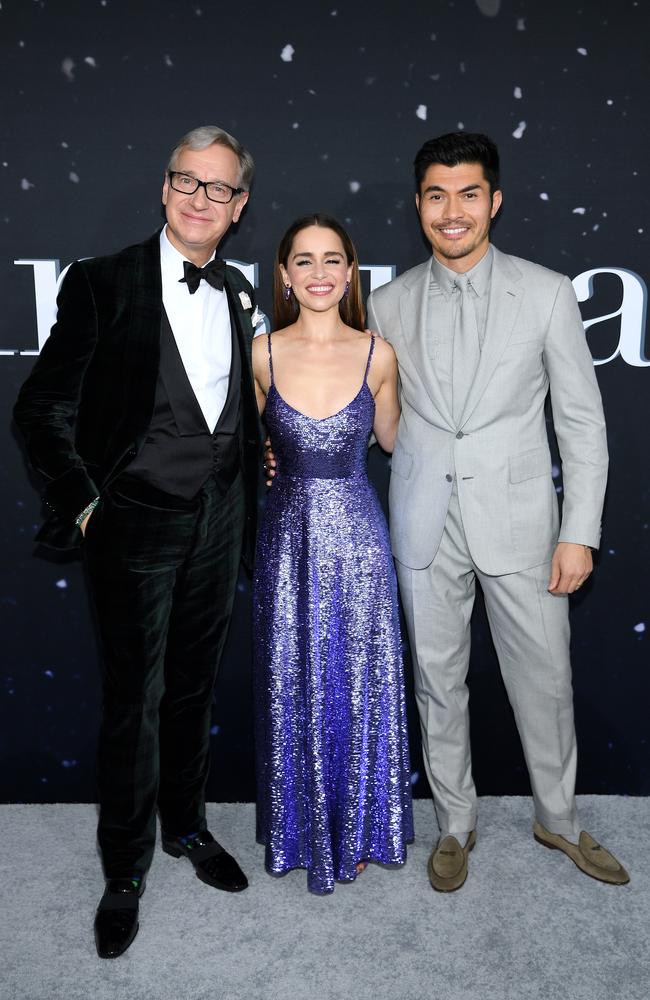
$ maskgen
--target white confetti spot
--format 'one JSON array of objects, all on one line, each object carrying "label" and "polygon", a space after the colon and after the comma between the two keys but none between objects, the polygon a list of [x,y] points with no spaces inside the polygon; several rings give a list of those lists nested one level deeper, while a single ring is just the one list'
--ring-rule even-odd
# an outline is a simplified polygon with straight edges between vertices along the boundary
[{"label": "white confetti spot", "polygon": [[73,58],[67,57],[62,61],[61,68],[64,75],[69,82],[74,82],[74,74],[75,64]]},{"label": "white confetti spot", "polygon": [[634,631],[640,634],[645,632],[646,628],[646,627],[645,623],[642,622],[638,623],[634,626]]},{"label": "white confetti spot", "polygon": [[333,9],[330,13],[330,16],[335,17],[338,15],[338,11],[337,9]]},{"label": "white confetti spot", "polygon": [[552,467],[552,477],[555,479],[559,477],[560,473],[560,469],[557,465],[553,464]]},{"label": "white confetti spot", "polygon": [[356,193],[361,189],[361,185],[358,181],[354,180],[349,182],[349,189],[351,193]]},{"label": "white confetti spot", "polygon": [[20,48],[25,48],[25,44],[24,40],[20,40],[18,44]]},{"label": "white confetti spot", "polygon": [[35,186],[35,185],[25,178],[24,177],[21,181],[21,190],[26,191]]},{"label": "white confetti spot", "polygon": [[59,589],[67,589],[68,585],[67,580],[63,578],[57,580],[55,585]]},{"label": "white confetti spot", "polygon": [[582,47],[578,47],[576,51],[581,55],[586,57],[588,53],[586,48]]},{"label": "white confetti spot", "polygon": [[521,99],[523,95],[521,87],[517,86],[514,89],[514,97],[517,99]]},{"label": "white confetti spot", "polygon": [[598,231],[600,227],[598,223],[597,223],[592,226],[592,231],[596,232],[597,231]]},{"label": "white confetti spot", "polygon": [[414,771],[411,775],[410,781],[411,785],[415,785],[419,779],[420,776],[418,771]]},{"label": "white confetti spot", "polygon": [[476,4],[482,14],[488,17],[493,17],[498,15],[501,4],[501,0],[476,0]]},{"label": "white confetti spot", "polygon": [[546,192],[541,192],[539,196],[541,200],[545,201],[549,201],[549,196]]},{"label": "white confetti spot", "polygon": [[96,61],[94,57],[90,56],[86,56],[83,61],[88,65],[93,68],[96,68]]},{"label": "white confetti spot", "polygon": [[292,125],[292,129],[294,129],[295,130],[299,128],[299,123],[297,122],[293,122]]},{"label": "white confetti spot", "polygon": [[52,679],[54,676],[54,672],[50,669],[44,671],[44,675],[49,678]]},{"label": "white confetti spot", "polygon": [[419,104],[417,108],[415,113],[418,118],[423,121],[427,121],[427,106],[423,104]]},{"label": "white confetti spot", "polygon": [[524,31],[526,30],[525,23],[525,18],[518,18],[516,27],[518,31]]},{"label": "white confetti spot", "polygon": [[173,62],[169,54],[165,54],[164,59],[164,64],[168,67],[173,67]]},{"label": "white confetti spot", "polygon": [[77,184],[81,181],[77,173],[73,171],[72,170],[69,174],[69,180],[74,183]]},{"label": "white confetti spot", "polygon": [[609,106],[613,106],[614,102],[612,99],[607,99],[606,104]]},{"label": "white confetti spot", "polygon": [[464,128],[465,127],[463,122],[459,121],[457,124],[457,128],[460,130],[463,130]]},{"label": "white confetti spot", "polygon": [[511,135],[515,138],[518,139],[522,138],[524,132],[528,124],[525,121],[521,121]]},{"label": "white confetti spot", "polygon": [[586,210],[584,207],[576,207],[572,210],[572,214],[583,215],[585,214]]},{"label": "white confetti spot", "polygon": [[63,141],[61,143],[61,147],[65,149],[69,148],[69,146],[67,142]]},{"label": "white confetti spot", "polygon": [[280,56],[283,62],[291,62],[293,58],[295,51],[294,47],[290,44],[288,44],[283,47]]},{"label": "white confetti spot", "polygon": [[644,229],[642,228],[638,228],[637,231],[638,234],[642,234],[644,233]]}]

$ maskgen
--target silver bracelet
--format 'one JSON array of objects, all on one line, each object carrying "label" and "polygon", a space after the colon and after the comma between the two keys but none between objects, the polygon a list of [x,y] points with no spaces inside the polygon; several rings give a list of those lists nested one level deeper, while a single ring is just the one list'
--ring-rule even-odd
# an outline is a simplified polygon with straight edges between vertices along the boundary
[{"label": "silver bracelet", "polygon": [[79,528],[87,516],[89,516],[93,512],[96,507],[98,503],[100,498],[96,497],[93,501],[91,501],[77,517],[75,520],[75,525]]}]

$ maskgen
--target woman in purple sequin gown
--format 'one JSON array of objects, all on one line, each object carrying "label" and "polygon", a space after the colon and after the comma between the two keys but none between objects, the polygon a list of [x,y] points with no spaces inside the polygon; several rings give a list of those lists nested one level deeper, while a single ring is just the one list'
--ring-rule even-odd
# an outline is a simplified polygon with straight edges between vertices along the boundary
[{"label": "woman in purple sequin gown", "polygon": [[317,893],[332,892],[336,880],[352,881],[369,861],[398,865],[406,860],[406,843],[413,838],[408,749],[396,583],[385,519],[365,468],[370,431],[387,450],[392,450],[399,412],[396,393],[396,362],[388,344],[364,332],[358,266],[353,245],[340,225],[325,216],[310,216],[293,224],[279,247],[276,287],[282,297],[274,335],[257,338],[252,351],[257,390],[277,464],[259,534],[255,580],[255,672],[258,785],[258,839],[266,845],[266,870],[278,876],[294,868],[307,868],[308,888]]}]

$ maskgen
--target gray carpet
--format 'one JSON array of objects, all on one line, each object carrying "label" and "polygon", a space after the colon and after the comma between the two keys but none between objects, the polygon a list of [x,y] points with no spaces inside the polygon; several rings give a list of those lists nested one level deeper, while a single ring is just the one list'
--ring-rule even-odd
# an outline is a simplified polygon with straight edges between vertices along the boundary
[{"label": "gray carpet", "polygon": [[176,861],[157,851],[142,902],[140,932],[128,953],[115,961],[99,961],[93,947],[92,918],[102,885],[94,846],[95,808],[88,805],[0,806],[1,863],[0,994],[3,1000],[298,1000],[600,1000],[648,1000],[650,993],[649,799],[588,796],[580,800],[582,824],[616,853],[633,875],[627,887],[607,887],[584,876],[566,857],[535,844],[531,834],[531,801],[524,798],[482,798],[478,844],[470,858],[470,877],[461,892],[446,896],[432,892],[427,882],[426,861],[434,835],[431,802],[416,802],[416,839],[403,870],[384,870],[373,864],[355,884],[338,886],[330,898],[309,895],[303,871],[272,879],[263,870],[261,848],[255,844],[253,805],[210,805],[209,825],[239,859],[250,878],[250,890],[234,896],[208,888],[195,877],[186,859]]}]

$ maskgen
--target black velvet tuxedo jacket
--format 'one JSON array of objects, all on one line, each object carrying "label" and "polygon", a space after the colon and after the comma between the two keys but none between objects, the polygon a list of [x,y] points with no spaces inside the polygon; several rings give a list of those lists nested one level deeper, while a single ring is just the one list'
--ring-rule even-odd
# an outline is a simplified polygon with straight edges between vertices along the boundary
[{"label": "black velvet tuxedo jacket", "polygon": [[[50,513],[36,540],[61,550],[79,546],[82,535],[74,523],[76,516],[135,458],[151,421],[159,366],[162,302],[159,232],[146,241],[109,256],[75,262],[66,274],[57,301],[57,320],[32,371],[21,390],[13,414],[25,438],[29,461],[46,479],[43,500]],[[247,520],[244,550],[247,563],[251,561],[254,543],[258,477],[261,466],[261,433],[255,397],[251,365],[253,290],[240,271],[228,266],[225,281],[231,319],[240,347],[242,365],[241,398],[243,454],[242,462],[246,494]]]}]

